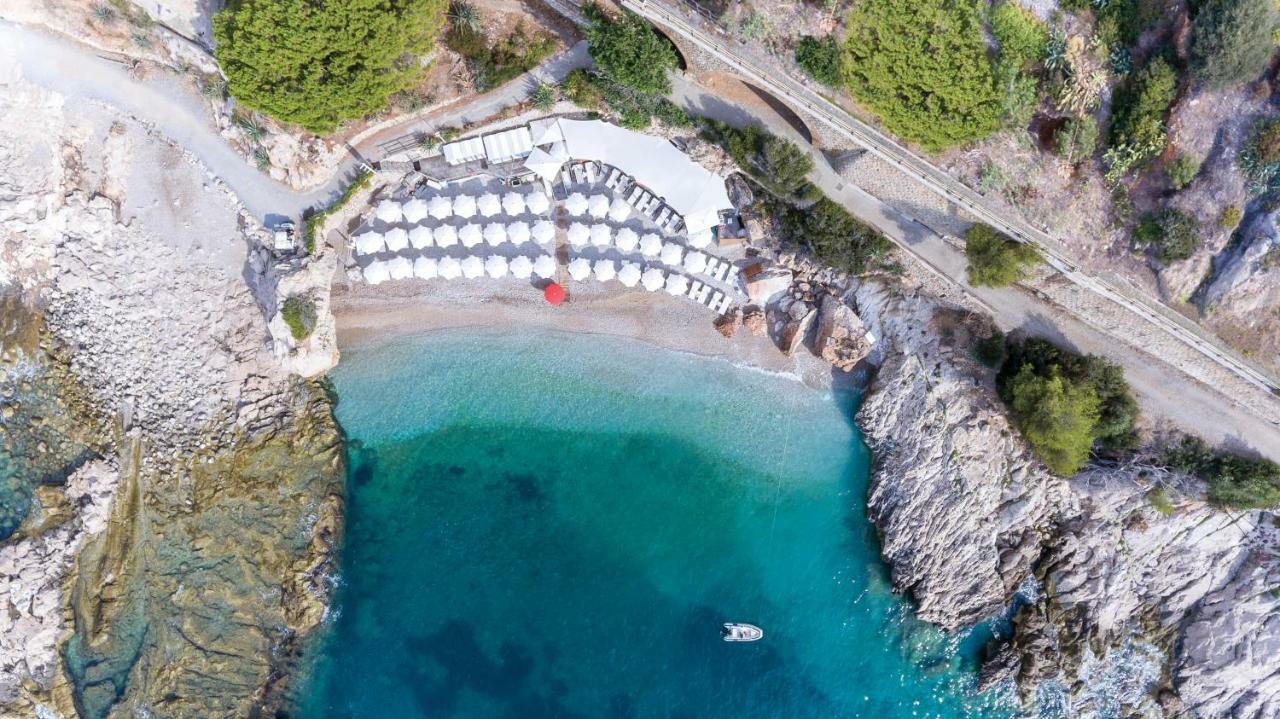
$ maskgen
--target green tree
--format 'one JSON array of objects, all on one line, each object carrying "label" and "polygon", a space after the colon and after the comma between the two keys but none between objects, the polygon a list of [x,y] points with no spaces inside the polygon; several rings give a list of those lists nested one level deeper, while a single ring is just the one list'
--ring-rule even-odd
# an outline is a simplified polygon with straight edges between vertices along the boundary
[{"label": "green tree", "polygon": [[639,93],[654,95],[667,95],[671,88],[668,72],[678,67],[677,53],[669,41],[657,34],[647,21],[628,10],[612,18],[592,2],[584,7],[584,14],[590,23],[586,32],[590,54],[597,67],[614,81]]},{"label": "green tree", "polygon": [[1195,77],[1209,89],[1224,89],[1256,78],[1266,70],[1275,50],[1273,34],[1280,16],[1275,0],[1209,0],[1195,16],[1191,31],[1189,64]]},{"label": "green tree", "polygon": [[1011,407],[1015,424],[1041,460],[1055,473],[1064,476],[1076,473],[1087,460],[1094,440],[1094,428],[1098,420],[1099,402],[1097,395],[1088,385],[1066,381],[1055,372],[1047,376],[1040,376],[1031,365],[1024,365],[1013,379],[1011,387],[1012,402]]},{"label": "green tree", "polygon": [[1069,163],[1074,165],[1091,157],[1097,149],[1099,130],[1097,122],[1092,116],[1070,117],[1054,135],[1054,143],[1057,154]]},{"label": "green tree", "polygon": [[991,10],[990,19],[992,33],[999,44],[999,51],[1002,58],[1014,59],[1025,68],[1040,61],[1044,57],[1049,39],[1048,27],[1028,11],[1015,2],[1008,0],[1002,0]]},{"label": "green tree", "polygon": [[1176,190],[1181,190],[1189,186],[1199,172],[1201,164],[1199,160],[1192,156],[1185,154],[1181,154],[1167,165],[1165,171],[1171,187]]},{"label": "green tree", "polygon": [[1185,437],[1166,449],[1163,458],[1164,464],[1174,470],[1199,477],[1209,485],[1208,495],[1211,502],[1220,506],[1241,509],[1264,509],[1280,506],[1280,466],[1268,460],[1248,458],[1212,450],[1199,438]]},{"label": "green tree", "polygon": [[1030,245],[1016,241],[983,224],[976,224],[970,228],[965,237],[965,252],[968,262],[967,274],[969,283],[974,286],[1001,287],[1007,286],[1023,278],[1028,270],[1041,261],[1039,253]]},{"label": "green tree", "polygon": [[1138,247],[1150,249],[1155,257],[1165,264],[1189,259],[1200,245],[1200,228],[1195,219],[1186,213],[1172,208],[1167,208],[1157,212],[1146,215],[1133,232],[1133,239]]},{"label": "green tree", "polygon": [[841,49],[835,37],[830,35],[821,38],[805,35],[800,38],[796,45],[795,54],[796,61],[803,70],[818,82],[834,87],[841,85]]},{"label": "green tree", "polygon": [[764,188],[779,198],[791,201],[816,199],[819,192],[807,178],[813,168],[813,158],[793,143],[752,125],[736,128],[720,121],[706,120],[703,127],[703,134],[705,138],[723,147],[733,160]]},{"label": "green tree", "polygon": [[215,55],[228,79],[228,91],[239,103],[317,133],[329,133],[346,120],[360,118],[384,108],[390,95],[413,85],[422,71],[415,57],[428,51],[444,20],[445,0],[329,0],[323,4],[308,0],[234,0],[214,17]]},{"label": "green tree", "polygon": [[842,205],[824,197],[809,208],[789,208],[782,217],[783,232],[791,241],[808,248],[821,263],[859,275],[880,265],[890,252],[892,246],[879,232],[857,220]]},{"label": "green tree", "polygon": [[1118,89],[1113,100],[1113,117],[1109,135],[1109,144],[1112,149],[1127,148],[1126,165],[1129,170],[1163,151],[1166,140],[1165,116],[1176,94],[1177,76],[1172,67],[1162,59],[1157,58],[1149,63],[1132,78]]},{"label": "green tree", "polygon": [[984,137],[998,128],[1002,104],[987,52],[978,0],[862,0],[856,4],[847,17],[845,77],[849,91],[879,117],[888,130],[933,152]]}]

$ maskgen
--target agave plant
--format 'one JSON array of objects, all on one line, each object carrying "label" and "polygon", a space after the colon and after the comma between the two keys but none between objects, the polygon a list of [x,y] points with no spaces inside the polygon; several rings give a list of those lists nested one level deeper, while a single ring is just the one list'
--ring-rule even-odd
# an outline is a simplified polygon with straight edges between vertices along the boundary
[{"label": "agave plant", "polygon": [[476,34],[480,34],[482,30],[482,23],[481,16],[477,8],[470,3],[462,0],[455,0],[450,6],[448,12],[448,19],[455,28]]},{"label": "agave plant", "polygon": [[256,114],[245,115],[239,114],[234,119],[235,125],[240,128],[251,141],[255,143],[260,142],[265,133],[265,129]]},{"label": "agave plant", "polygon": [[1050,32],[1046,45],[1043,65],[1048,72],[1067,71],[1067,47],[1065,35],[1059,29],[1055,29]]},{"label": "agave plant", "polygon": [[115,20],[116,15],[114,9],[107,5],[100,3],[93,6],[91,13],[93,19],[105,23],[109,23]]}]

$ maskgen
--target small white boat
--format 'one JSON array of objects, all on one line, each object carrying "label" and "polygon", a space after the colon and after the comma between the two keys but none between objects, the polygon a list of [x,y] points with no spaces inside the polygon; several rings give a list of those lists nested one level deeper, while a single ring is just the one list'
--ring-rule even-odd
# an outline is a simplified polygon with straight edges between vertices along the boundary
[{"label": "small white boat", "polygon": [[760,640],[763,636],[763,630],[756,626],[751,624],[741,623],[723,623],[722,635],[723,641],[732,642],[750,642]]}]

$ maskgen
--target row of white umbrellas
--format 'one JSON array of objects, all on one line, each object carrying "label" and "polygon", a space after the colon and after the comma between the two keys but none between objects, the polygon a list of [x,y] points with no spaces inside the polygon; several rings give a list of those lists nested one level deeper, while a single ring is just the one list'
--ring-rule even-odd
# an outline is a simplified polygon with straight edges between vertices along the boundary
[{"label": "row of white umbrellas", "polygon": [[541,190],[526,194],[512,191],[500,196],[494,193],[486,193],[480,196],[460,195],[452,198],[436,195],[427,200],[415,198],[403,203],[390,199],[385,199],[376,206],[374,214],[377,219],[389,225],[403,221],[413,224],[420,222],[429,216],[440,220],[453,216],[469,218],[478,214],[488,217],[504,212],[509,215],[520,215],[525,213],[544,214],[551,206],[548,198]]},{"label": "row of white umbrellas", "polygon": [[600,219],[606,216],[616,222],[621,222],[625,220],[631,215],[632,207],[620,197],[615,197],[611,202],[608,196],[604,194],[595,194],[588,197],[579,192],[574,192],[567,197],[564,204],[565,210],[570,216],[577,216],[588,215],[594,218]]},{"label": "row of white umbrellas", "polygon": [[568,263],[567,270],[571,278],[577,281],[583,281],[594,275],[597,280],[604,281],[616,280],[627,287],[634,287],[639,284],[649,291],[665,290],[673,295],[684,295],[689,290],[689,282],[687,277],[677,273],[668,274],[660,268],[652,266],[642,269],[638,262],[625,262],[618,263],[612,260],[600,259],[593,262],[583,257],[578,257]]},{"label": "row of white umbrellas", "polygon": [[646,257],[658,257],[662,263],[674,267],[683,266],[687,271],[697,274],[706,270],[710,259],[707,254],[693,249],[686,255],[683,247],[675,243],[665,242],[655,233],[647,233],[642,236],[629,227],[620,228],[615,235],[611,226],[604,224],[594,224],[589,226],[575,222],[570,225],[566,233],[566,240],[575,247],[594,246],[600,248],[615,247],[621,251],[629,253],[638,250]]},{"label": "row of white umbrellas", "polygon": [[352,238],[356,255],[376,254],[385,251],[398,252],[411,246],[416,249],[425,249],[432,246],[447,248],[459,243],[469,249],[483,242],[493,246],[509,243],[518,245],[531,240],[540,244],[553,242],[555,235],[555,225],[547,220],[541,220],[531,225],[522,221],[507,223],[491,223],[483,226],[471,223],[458,227],[444,225],[434,228],[418,226],[408,230],[396,227],[383,232],[368,230]]},{"label": "row of white umbrellas", "polygon": [[436,258],[422,257],[413,260],[403,257],[375,261],[363,269],[363,275],[367,283],[375,285],[387,281],[413,278],[426,279],[442,278],[453,279],[460,277],[471,279],[488,276],[496,279],[511,275],[524,280],[534,275],[547,280],[554,277],[557,268],[555,260],[549,255],[544,254],[532,259],[523,255],[509,259],[500,255],[491,255],[484,259],[474,254],[460,259],[451,257]]}]

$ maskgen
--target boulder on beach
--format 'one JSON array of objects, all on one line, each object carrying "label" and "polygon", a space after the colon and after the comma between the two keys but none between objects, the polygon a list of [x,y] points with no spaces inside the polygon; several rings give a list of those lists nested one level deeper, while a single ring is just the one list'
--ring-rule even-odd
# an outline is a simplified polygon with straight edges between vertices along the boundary
[{"label": "boulder on beach", "polygon": [[815,352],[825,360],[846,373],[870,353],[872,340],[864,323],[851,308],[839,298],[833,295],[825,295],[821,301],[817,324],[817,334],[814,346]]},{"label": "boulder on beach", "polygon": [[772,267],[762,270],[746,280],[745,285],[750,304],[765,306],[773,296],[788,289],[792,282],[792,271],[783,267]]}]

